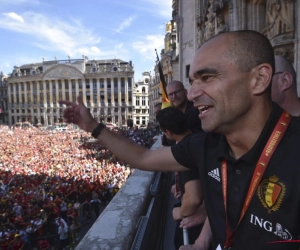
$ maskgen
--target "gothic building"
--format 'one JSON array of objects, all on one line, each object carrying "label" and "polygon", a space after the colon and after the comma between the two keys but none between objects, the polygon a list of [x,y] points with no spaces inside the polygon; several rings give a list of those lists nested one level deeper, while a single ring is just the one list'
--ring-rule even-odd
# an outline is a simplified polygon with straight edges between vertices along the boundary
[{"label": "gothic building", "polygon": [[[165,52],[164,50],[161,61],[170,60],[171,66],[172,78],[183,82],[188,89],[189,87],[189,80],[188,76],[190,64],[196,51],[201,45],[205,41],[216,34],[223,32],[241,30],[255,30],[265,35],[270,41],[273,46],[275,54],[281,55],[288,59],[294,66],[297,72],[298,94],[300,95],[300,23],[299,15],[300,11],[300,2],[295,0],[201,0],[189,1],[177,0],[172,0],[172,19],[165,37]],[[168,72],[165,67],[164,72]]]},{"label": "gothic building", "polygon": [[133,93],[134,71],[132,62],[126,62],[119,59],[107,60],[89,60],[86,56],[81,59],[72,59],[64,60],[44,61],[40,63],[23,65],[19,67],[15,67],[11,75],[7,80],[8,112],[8,124],[12,125],[18,122],[28,121],[34,125],[38,124],[47,126],[62,122],[62,107],[58,104],[58,100],[63,99],[74,101],[78,95],[82,96],[85,104],[90,110],[93,116],[99,121],[111,122],[120,126],[126,123],[127,119],[132,118],[133,112]]}]

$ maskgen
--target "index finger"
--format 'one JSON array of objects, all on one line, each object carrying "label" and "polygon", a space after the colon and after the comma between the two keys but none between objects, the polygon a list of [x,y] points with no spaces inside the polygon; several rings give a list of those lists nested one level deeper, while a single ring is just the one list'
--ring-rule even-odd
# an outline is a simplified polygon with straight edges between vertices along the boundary
[{"label": "index finger", "polygon": [[67,106],[72,106],[77,105],[75,103],[70,101],[64,100],[59,100],[58,103],[61,104],[65,104]]}]

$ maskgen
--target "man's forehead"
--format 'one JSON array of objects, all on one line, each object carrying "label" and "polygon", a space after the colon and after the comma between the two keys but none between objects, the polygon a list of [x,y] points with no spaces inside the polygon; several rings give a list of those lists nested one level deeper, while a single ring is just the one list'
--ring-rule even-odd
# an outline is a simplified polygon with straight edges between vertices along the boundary
[{"label": "man's forehead", "polygon": [[170,90],[174,90],[175,88],[175,90],[179,88],[180,88],[180,84],[176,82],[177,83],[174,83],[168,84],[166,89],[167,91]]},{"label": "man's forehead", "polygon": [[197,51],[191,64],[191,69],[190,74],[193,74],[198,71],[204,69],[208,68],[212,68],[214,67],[221,62],[225,55],[228,50],[229,46],[228,45],[221,42],[221,39],[213,39],[213,40],[206,43],[200,47],[198,51]]}]

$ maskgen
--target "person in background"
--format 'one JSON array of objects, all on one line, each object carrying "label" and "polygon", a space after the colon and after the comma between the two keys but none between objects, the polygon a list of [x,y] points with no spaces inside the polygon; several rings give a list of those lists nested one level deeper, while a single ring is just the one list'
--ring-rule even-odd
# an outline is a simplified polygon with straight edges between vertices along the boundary
[{"label": "person in background", "polygon": [[296,77],[296,73],[293,67],[289,61],[283,57],[279,55],[275,55],[275,71],[274,75],[272,79],[272,100],[279,104],[282,108],[288,112],[293,116],[300,116],[300,101],[298,97],[297,88]]},{"label": "person in background", "polygon": [[[176,182],[175,186],[178,186],[181,194],[177,197],[175,193],[176,198],[181,198],[181,202],[175,205],[172,212],[173,218],[176,222],[176,227],[174,241],[175,248],[178,249],[183,243],[183,230],[179,227],[181,220],[185,217],[191,216],[196,213],[199,209],[201,205],[202,201],[202,195],[198,171],[197,169],[183,172],[177,172],[174,174],[180,178],[175,178]],[[191,135],[192,133],[188,128],[186,117],[180,109],[173,107],[169,107],[159,111],[156,117],[161,129],[166,136],[168,138],[177,142],[183,140]],[[204,221],[203,221],[196,225],[188,229],[189,242],[194,242],[198,236],[201,230]],[[206,212],[204,208],[203,215],[204,220],[206,218]]]},{"label": "person in background", "polygon": [[60,248],[58,249],[63,250],[68,246],[68,227],[64,222],[60,221],[59,223],[58,232],[60,244]]},{"label": "person in background", "polygon": [[188,127],[193,133],[203,131],[201,127],[201,121],[199,118],[199,111],[198,109],[194,107],[193,102],[188,100],[187,95],[187,90],[184,86],[182,82],[176,80],[169,82],[166,88],[167,93],[171,106],[180,109],[185,115],[188,123]]}]

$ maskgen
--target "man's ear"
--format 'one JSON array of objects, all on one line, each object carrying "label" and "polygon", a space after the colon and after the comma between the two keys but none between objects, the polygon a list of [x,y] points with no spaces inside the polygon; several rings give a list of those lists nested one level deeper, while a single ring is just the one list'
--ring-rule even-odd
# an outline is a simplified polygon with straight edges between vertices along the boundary
[{"label": "man's ear", "polygon": [[173,133],[167,129],[165,129],[164,132],[167,138],[171,139]]},{"label": "man's ear", "polygon": [[252,87],[253,85],[253,94],[258,95],[266,91],[266,90],[269,86],[271,84],[272,78],[272,68],[270,64],[265,63],[257,66],[253,69],[252,69],[254,77],[253,80],[254,81]]},{"label": "man's ear", "polygon": [[286,71],[282,73],[281,78],[280,77],[281,82],[279,86],[280,86],[280,90],[283,91],[284,91],[288,89],[292,86],[293,81],[293,77],[292,76],[289,72]]}]

